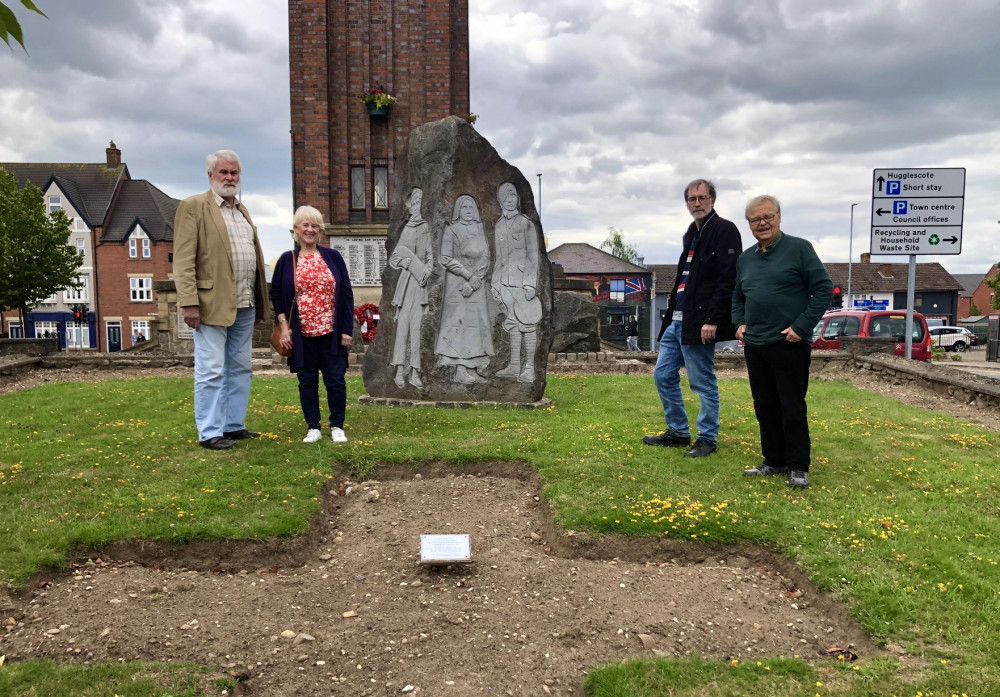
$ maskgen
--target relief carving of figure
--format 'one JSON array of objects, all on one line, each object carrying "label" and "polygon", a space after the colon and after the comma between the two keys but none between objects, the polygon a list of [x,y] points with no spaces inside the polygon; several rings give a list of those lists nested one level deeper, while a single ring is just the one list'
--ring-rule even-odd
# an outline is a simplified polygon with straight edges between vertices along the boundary
[{"label": "relief carving of figure", "polygon": [[508,332],[510,344],[510,360],[508,365],[497,372],[496,376],[528,383],[534,382],[534,362],[538,339],[537,329],[542,317],[541,303],[537,295],[539,264],[538,236],[534,223],[519,210],[519,199],[515,186],[507,181],[498,187],[497,194],[502,210],[502,215],[495,224],[495,266],[490,293],[505,307],[506,315],[501,327]]},{"label": "relief carving of figure", "polygon": [[455,366],[453,381],[464,384],[486,383],[482,373],[494,352],[485,283],[485,277],[490,265],[490,254],[477,203],[470,195],[462,195],[455,200],[452,221],[446,227],[443,234],[440,261],[446,271],[441,322],[435,352],[438,356],[438,366]]},{"label": "relief carving of figure", "polygon": [[409,217],[388,262],[390,266],[401,271],[391,303],[396,310],[396,323],[393,349],[390,364],[396,367],[394,382],[400,389],[408,382],[419,390],[423,385],[419,373],[421,367],[420,354],[420,343],[423,314],[428,303],[426,285],[433,268],[433,261],[428,223],[422,217],[421,208],[423,193],[420,188],[413,188],[409,194],[406,201]]}]

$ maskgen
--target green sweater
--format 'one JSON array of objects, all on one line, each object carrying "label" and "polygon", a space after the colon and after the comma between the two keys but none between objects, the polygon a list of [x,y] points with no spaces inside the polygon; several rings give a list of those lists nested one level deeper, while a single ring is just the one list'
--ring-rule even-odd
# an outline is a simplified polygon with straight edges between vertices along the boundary
[{"label": "green sweater", "polygon": [[790,326],[803,341],[809,342],[815,325],[827,310],[832,296],[832,282],[809,241],[782,233],[764,252],[756,244],[742,253],[737,261],[737,274],[732,306],[732,317],[734,328],[745,324],[744,344],[754,347],[766,346],[785,340],[781,332]]}]

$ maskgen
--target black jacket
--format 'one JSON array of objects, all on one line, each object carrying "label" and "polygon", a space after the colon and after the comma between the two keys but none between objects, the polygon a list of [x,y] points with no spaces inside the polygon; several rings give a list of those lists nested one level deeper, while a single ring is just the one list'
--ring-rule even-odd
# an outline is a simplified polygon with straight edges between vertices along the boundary
[{"label": "black jacket", "polygon": [[[335,280],[334,334],[332,342],[332,350],[334,354],[347,354],[350,347],[343,347],[340,342],[341,335],[353,336],[355,318],[353,291],[345,261],[337,250],[320,246],[318,252],[329,268]],[[275,316],[283,313],[288,317],[295,295],[295,287],[294,278],[296,258],[291,251],[286,251],[279,258],[272,275],[270,297]],[[303,347],[299,312],[295,310],[289,321],[293,342],[293,354],[289,361],[290,372],[296,372],[303,364]]]},{"label": "black jacket", "polygon": [[689,251],[694,243],[695,252],[685,289],[684,316],[681,343],[688,345],[701,343],[701,327],[705,324],[717,325],[716,341],[727,341],[735,339],[735,330],[731,320],[732,298],[735,284],[736,262],[742,251],[741,236],[735,224],[722,218],[713,210],[705,217],[701,230],[692,222],[683,238],[683,247],[678,264],[676,279],[668,303],[668,307],[657,338],[658,343],[667,326],[671,323],[677,297],[677,289]]}]

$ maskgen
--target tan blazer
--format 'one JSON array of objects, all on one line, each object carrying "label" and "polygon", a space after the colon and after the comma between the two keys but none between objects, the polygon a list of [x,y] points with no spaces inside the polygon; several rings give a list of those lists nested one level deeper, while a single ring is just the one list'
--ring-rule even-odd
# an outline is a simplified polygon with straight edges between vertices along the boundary
[{"label": "tan blazer", "polygon": [[[175,281],[179,307],[199,306],[202,323],[228,327],[234,323],[236,315],[236,285],[233,267],[231,246],[226,226],[212,190],[183,200],[179,205],[175,216],[173,277]],[[256,258],[256,276],[254,292],[254,303],[257,321],[263,320],[267,309],[267,289],[264,261],[257,231],[245,207],[240,203],[238,208],[253,229]]]}]

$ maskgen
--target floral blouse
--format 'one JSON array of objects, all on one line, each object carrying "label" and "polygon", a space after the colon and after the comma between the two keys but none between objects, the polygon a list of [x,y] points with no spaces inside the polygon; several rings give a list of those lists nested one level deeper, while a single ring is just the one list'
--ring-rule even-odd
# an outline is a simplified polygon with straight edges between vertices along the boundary
[{"label": "floral blouse", "polygon": [[328,266],[319,253],[307,255],[299,255],[298,260],[295,283],[298,309],[302,335],[308,337],[317,337],[332,333],[334,326],[334,308],[335,280]]}]

